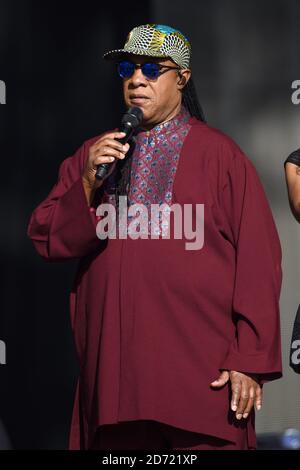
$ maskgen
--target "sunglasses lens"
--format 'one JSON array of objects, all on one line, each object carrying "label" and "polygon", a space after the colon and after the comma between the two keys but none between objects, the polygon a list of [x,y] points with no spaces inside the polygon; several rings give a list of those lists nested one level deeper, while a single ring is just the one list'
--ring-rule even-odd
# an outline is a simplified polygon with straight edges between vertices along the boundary
[{"label": "sunglasses lens", "polygon": [[128,61],[120,61],[118,65],[118,72],[121,78],[128,78],[132,76],[134,72],[134,65],[132,62]]},{"label": "sunglasses lens", "polygon": [[144,63],[142,67],[142,73],[148,78],[157,78],[159,74],[159,65],[155,63]]}]

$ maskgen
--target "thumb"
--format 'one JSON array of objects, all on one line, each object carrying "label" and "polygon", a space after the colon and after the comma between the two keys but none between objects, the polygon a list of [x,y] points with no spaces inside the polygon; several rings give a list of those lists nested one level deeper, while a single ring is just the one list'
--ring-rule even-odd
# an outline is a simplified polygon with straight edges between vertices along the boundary
[{"label": "thumb", "polygon": [[214,381],[210,384],[212,387],[219,388],[223,386],[228,382],[229,378],[229,372],[227,371],[222,371],[222,372],[217,380]]}]

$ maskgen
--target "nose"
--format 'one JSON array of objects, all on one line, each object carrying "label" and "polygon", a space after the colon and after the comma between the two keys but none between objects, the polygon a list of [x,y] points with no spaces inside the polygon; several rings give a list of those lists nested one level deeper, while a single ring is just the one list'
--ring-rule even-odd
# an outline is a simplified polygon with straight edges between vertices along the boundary
[{"label": "nose", "polygon": [[144,85],[144,87],[147,83],[146,77],[144,76],[140,67],[139,68],[135,68],[134,73],[130,79],[131,84],[135,87],[137,87],[141,85]]}]

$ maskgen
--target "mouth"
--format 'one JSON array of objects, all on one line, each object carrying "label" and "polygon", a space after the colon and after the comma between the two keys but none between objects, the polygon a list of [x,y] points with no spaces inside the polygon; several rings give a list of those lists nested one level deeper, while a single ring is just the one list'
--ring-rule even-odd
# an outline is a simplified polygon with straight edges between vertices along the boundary
[{"label": "mouth", "polygon": [[142,95],[131,95],[130,94],[129,99],[132,103],[141,104],[146,102],[146,101],[150,99],[146,96]]}]

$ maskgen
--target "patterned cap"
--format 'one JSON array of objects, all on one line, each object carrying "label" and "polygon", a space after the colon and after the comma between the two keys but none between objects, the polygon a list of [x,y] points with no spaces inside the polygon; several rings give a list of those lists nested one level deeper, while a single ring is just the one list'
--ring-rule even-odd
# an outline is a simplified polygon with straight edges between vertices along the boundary
[{"label": "patterned cap", "polygon": [[131,30],[127,37],[126,42],[123,49],[112,50],[103,55],[103,58],[108,59],[115,59],[125,54],[131,54],[155,57],[170,58],[178,65],[183,68],[189,68],[191,52],[191,45],[187,38],[179,31],[168,26],[157,24],[147,24],[138,26]]}]

